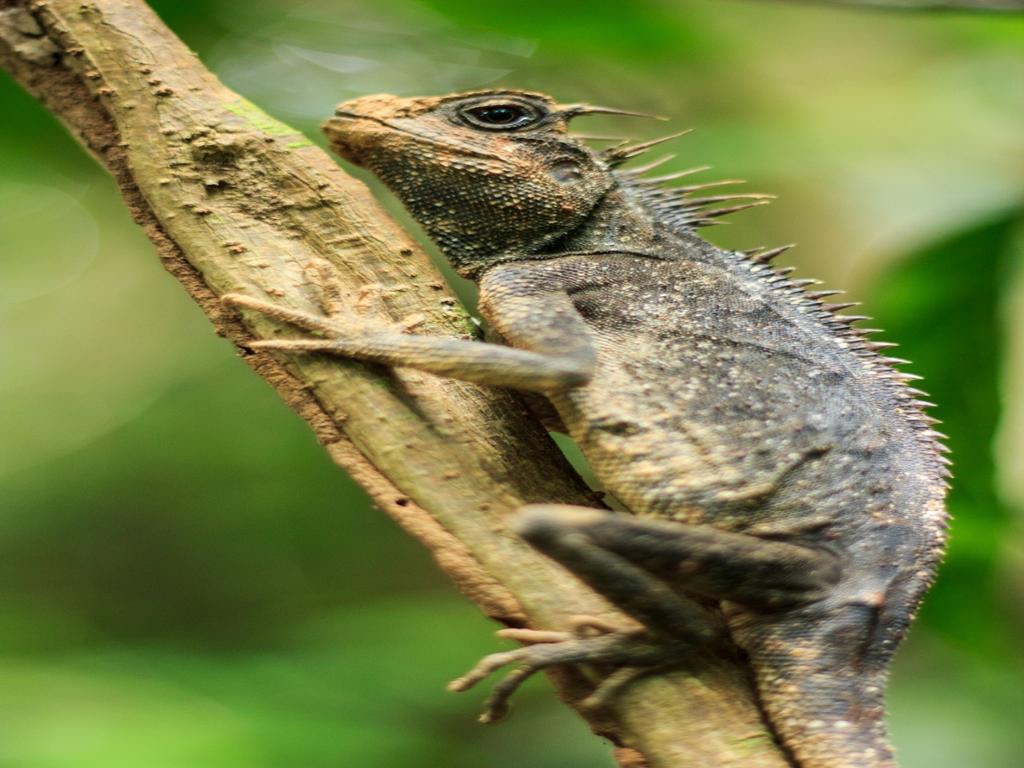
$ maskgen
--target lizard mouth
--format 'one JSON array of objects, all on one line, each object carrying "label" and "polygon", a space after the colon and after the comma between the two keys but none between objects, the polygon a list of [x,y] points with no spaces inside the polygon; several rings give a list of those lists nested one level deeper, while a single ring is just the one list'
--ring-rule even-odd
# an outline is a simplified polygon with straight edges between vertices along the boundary
[{"label": "lizard mouth", "polygon": [[336,118],[352,120],[372,120],[379,121],[379,118],[375,118],[371,116],[345,110],[339,108],[335,112],[331,121]]},{"label": "lizard mouth", "polygon": [[325,122],[322,127],[336,153],[345,159],[362,166],[366,164],[362,160],[381,147],[383,138],[398,133],[409,137],[417,143],[443,149],[453,154],[463,157],[477,157],[491,161],[508,162],[503,158],[458,141],[440,139],[429,137],[380,117],[345,110],[338,108],[333,117]]},{"label": "lizard mouth", "polygon": [[373,144],[369,135],[380,131],[363,131],[355,127],[361,122],[379,123],[382,122],[370,116],[344,110],[338,109],[333,116],[326,121],[322,127],[330,142],[332,149],[340,156],[358,165],[363,165],[360,161],[360,149],[366,149],[368,144]]}]

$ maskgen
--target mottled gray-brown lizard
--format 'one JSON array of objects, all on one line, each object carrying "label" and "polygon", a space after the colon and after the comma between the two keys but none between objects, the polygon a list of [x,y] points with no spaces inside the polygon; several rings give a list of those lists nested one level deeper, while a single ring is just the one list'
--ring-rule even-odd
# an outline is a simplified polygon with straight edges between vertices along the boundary
[{"label": "mottled gray-brown lizard", "polygon": [[[480,287],[480,312],[506,345],[432,337],[369,321],[340,323],[236,294],[225,300],[317,333],[317,338],[257,342],[254,346],[297,352],[323,352],[544,394],[589,461],[602,487],[634,514],[540,504],[519,514],[516,531],[642,624],[644,632],[611,627],[580,634],[537,633],[538,643],[486,660],[456,685],[468,688],[507,660],[519,665],[492,693],[487,716],[498,717],[518,684],[537,669],[557,664],[599,662],[643,669],[683,658],[695,643],[713,642],[696,602],[720,609],[733,640],[747,654],[764,711],[779,739],[805,768],[894,766],[882,716],[888,664],[935,572],[945,541],[946,458],[910,380],[868,335],[836,306],[769,265],[780,249],[745,253],[719,249],[694,234],[697,228],[750,202],[719,194],[703,195],[701,184],[672,188],[619,166],[655,142],[595,151],[567,132],[570,119],[606,109],[557,103],[540,93],[496,90],[427,98],[367,97],[342,104],[325,127],[335,150],[372,171],[394,191],[459,271]],[[339,309],[343,298],[329,295],[325,307]]]}]

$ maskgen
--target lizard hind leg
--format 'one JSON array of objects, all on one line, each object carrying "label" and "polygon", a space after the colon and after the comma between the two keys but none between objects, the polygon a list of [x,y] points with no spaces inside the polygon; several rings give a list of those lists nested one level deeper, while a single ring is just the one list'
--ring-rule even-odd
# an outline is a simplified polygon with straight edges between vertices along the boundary
[{"label": "lizard hind leg", "polygon": [[637,520],[629,515],[575,506],[538,504],[525,507],[514,524],[514,530],[534,547],[566,568],[604,597],[638,621],[649,631],[666,639],[696,644],[713,643],[722,636],[717,627],[709,626],[710,613],[680,593],[676,587],[632,557],[628,540],[618,547],[592,535],[593,530],[603,531],[610,526],[618,532],[620,522]]},{"label": "lizard hind leg", "polygon": [[599,633],[590,637],[535,630],[511,630],[505,636],[532,644],[513,651],[490,655],[449,687],[462,692],[502,667],[514,667],[492,692],[481,720],[488,723],[504,715],[510,695],[536,671],[560,664],[597,663],[617,666],[588,698],[589,703],[602,704],[640,675],[686,662],[699,649],[726,648],[729,634],[719,613],[707,610],[683,594],[681,587],[714,599],[733,600],[768,611],[804,602],[824,593],[838,576],[830,557],[806,548],[701,526],[639,518],[625,514],[565,505],[532,505],[524,509],[514,524],[515,531],[537,549],[560,564],[642,625],[641,631],[602,625],[590,627]]},{"label": "lizard hind leg", "polygon": [[[699,525],[561,505],[531,505],[519,518],[516,531],[537,549],[559,562],[648,628],[675,637],[688,635],[694,612],[683,610],[679,589],[713,600],[728,601],[755,611],[770,613],[812,603],[828,596],[842,575],[838,558],[829,552],[801,545]],[[654,587],[638,595],[639,577],[634,575],[632,584],[621,576],[625,573],[641,572]]]},{"label": "lizard hind leg", "polygon": [[[517,532],[535,547],[557,561],[645,626],[650,644],[665,638],[700,638],[695,612],[687,612],[677,589],[730,603],[730,637],[748,653],[763,707],[776,733],[803,765],[824,768],[895,768],[882,717],[886,658],[862,659],[862,650],[874,627],[873,606],[843,598],[840,559],[826,550],[708,527],[568,506],[544,505],[529,507],[517,522]],[[614,690],[619,679],[629,681],[628,671],[615,671],[608,680]],[[601,687],[592,697],[607,699]]]},{"label": "lizard hind leg", "polygon": [[566,522],[569,516],[576,522],[607,514],[598,510],[550,505],[535,505],[519,518],[518,531],[532,544],[593,586],[602,583],[601,593],[644,625],[641,629],[630,626],[617,626],[597,617],[578,617],[573,632],[511,629],[500,631],[500,636],[530,644],[525,647],[484,657],[472,670],[450,684],[450,690],[466,691],[500,668],[513,667],[495,687],[487,700],[481,722],[494,722],[506,713],[508,700],[523,682],[536,672],[552,666],[568,664],[595,664],[613,668],[583,703],[599,707],[640,676],[686,662],[695,647],[724,642],[725,628],[708,612],[653,575],[615,553],[595,545]]}]

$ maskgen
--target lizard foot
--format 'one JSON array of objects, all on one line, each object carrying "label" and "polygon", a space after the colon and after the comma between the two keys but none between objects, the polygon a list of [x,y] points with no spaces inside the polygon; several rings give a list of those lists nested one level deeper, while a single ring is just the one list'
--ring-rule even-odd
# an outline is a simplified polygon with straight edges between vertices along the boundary
[{"label": "lizard foot", "polygon": [[[221,301],[230,306],[252,310],[307,331],[320,334],[327,339],[356,336],[375,331],[396,331],[406,334],[424,322],[424,316],[415,315],[396,323],[379,320],[380,315],[385,313],[381,286],[374,285],[366,286],[355,295],[347,295],[335,274],[333,266],[324,259],[314,259],[308,266],[308,271],[320,290],[317,299],[322,314],[314,314],[241,294],[225,294]],[[327,344],[315,339],[265,339],[252,342],[248,345],[255,349],[273,349],[291,351],[318,351]]]},{"label": "lizard foot", "polygon": [[[521,629],[499,630],[499,636],[532,644],[515,650],[491,654],[485,657],[471,670],[448,685],[449,690],[461,692],[471,688],[502,667],[514,666],[495,686],[486,700],[479,722],[492,724],[507,715],[509,699],[527,679],[537,672],[553,666],[579,663],[617,665],[619,669],[607,676],[583,702],[585,706],[600,706],[608,702],[636,679],[657,670],[681,663],[682,648],[672,644],[655,641],[641,631],[615,629],[603,622],[585,620],[577,623],[577,633]],[[598,629],[602,634],[585,636],[579,632]]]}]

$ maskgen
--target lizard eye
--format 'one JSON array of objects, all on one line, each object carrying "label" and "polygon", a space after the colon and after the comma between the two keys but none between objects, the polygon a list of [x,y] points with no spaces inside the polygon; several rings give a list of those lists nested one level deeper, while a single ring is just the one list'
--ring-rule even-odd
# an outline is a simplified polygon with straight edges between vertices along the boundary
[{"label": "lizard eye", "polygon": [[515,103],[494,103],[464,108],[460,112],[460,116],[467,122],[474,126],[490,130],[514,130],[531,125],[539,120],[541,116],[536,109],[523,104]]}]

